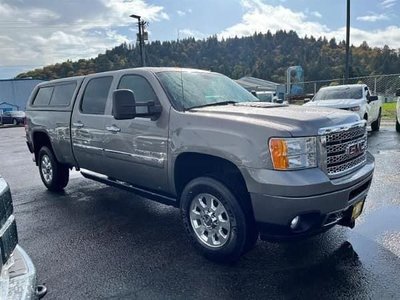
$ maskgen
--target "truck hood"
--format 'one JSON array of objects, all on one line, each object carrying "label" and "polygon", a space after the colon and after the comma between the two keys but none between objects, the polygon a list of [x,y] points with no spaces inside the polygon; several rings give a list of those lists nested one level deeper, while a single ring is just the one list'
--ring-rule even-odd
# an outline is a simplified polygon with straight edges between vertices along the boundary
[{"label": "truck hood", "polygon": [[223,120],[234,120],[238,122],[247,123],[266,127],[270,129],[275,129],[278,134],[284,130],[294,137],[303,136],[313,136],[318,135],[319,128],[329,127],[352,123],[356,122],[360,120],[357,114],[348,111],[326,108],[289,105],[279,105],[268,103],[252,102],[250,103],[241,103],[230,105],[213,106],[194,109],[190,110],[190,113],[220,120],[219,124],[223,125]]},{"label": "truck hood", "polygon": [[361,99],[336,99],[332,100],[312,101],[311,101],[303,105],[305,106],[324,107],[337,108],[341,109],[353,107],[361,105],[362,101]]}]

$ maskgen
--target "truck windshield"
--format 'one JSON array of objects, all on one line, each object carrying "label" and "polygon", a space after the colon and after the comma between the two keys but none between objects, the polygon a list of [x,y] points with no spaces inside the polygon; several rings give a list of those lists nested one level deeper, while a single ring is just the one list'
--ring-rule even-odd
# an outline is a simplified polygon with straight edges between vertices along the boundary
[{"label": "truck windshield", "polygon": [[259,99],[254,96],[249,92],[227,77],[223,75],[215,73],[190,71],[167,71],[156,73],[159,79],[174,103],[179,109],[187,110],[192,108],[216,105],[224,105],[232,103],[247,102],[259,102]]},{"label": "truck windshield", "polygon": [[363,91],[361,87],[339,87],[337,88],[332,88],[320,89],[315,96],[313,100],[316,101],[325,100],[346,99],[361,99],[363,95],[362,91]]}]

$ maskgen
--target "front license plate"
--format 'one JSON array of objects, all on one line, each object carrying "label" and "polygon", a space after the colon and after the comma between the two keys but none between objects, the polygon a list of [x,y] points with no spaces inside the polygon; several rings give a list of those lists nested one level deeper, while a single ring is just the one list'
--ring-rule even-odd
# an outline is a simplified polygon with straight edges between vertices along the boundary
[{"label": "front license plate", "polygon": [[18,241],[16,224],[15,219],[6,230],[0,237],[0,248],[2,261],[3,265],[7,262],[10,256],[14,250],[18,242]]},{"label": "front license plate", "polygon": [[354,220],[358,218],[361,214],[363,209],[364,203],[364,201],[363,201],[356,203],[353,208],[352,212],[352,216],[351,219]]}]

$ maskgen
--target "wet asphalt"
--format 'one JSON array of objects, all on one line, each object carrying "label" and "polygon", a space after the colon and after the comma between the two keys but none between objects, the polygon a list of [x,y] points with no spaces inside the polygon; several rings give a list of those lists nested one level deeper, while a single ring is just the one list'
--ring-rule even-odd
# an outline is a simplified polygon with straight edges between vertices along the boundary
[{"label": "wet asphalt", "polygon": [[30,255],[36,266],[40,283],[45,283],[49,291],[46,299],[201,299],[209,298],[228,299],[236,298],[251,299],[265,298],[278,299],[310,298],[345,299],[379,299],[400,299],[400,135],[394,131],[394,126],[390,125],[369,136],[369,146],[376,159],[376,172],[364,210],[354,229],[336,227],[324,234],[303,241],[279,244],[259,241],[255,248],[234,265],[220,265],[212,263],[197,255],[186,239],[177,209],[143,199],[132,194],[85,179],[75,171],[63,195],[49,193],[41,183],[39,174],[26,147],[23,128],[0,129],[0,173],[11,185],[19,233],[19,243]]}]

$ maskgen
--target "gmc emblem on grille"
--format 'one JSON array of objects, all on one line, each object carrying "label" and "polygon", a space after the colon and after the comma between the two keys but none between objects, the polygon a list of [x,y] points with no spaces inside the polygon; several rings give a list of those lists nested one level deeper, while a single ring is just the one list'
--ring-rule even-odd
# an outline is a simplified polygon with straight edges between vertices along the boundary
[{"label": "gmc emblem on grille", "polygon": [[346,154],[350,156],[355,156],[361,154],[365,149],[365,142],[363,141],[359,141],[361,142],[354,143],[347,146],[346,150]]}]

